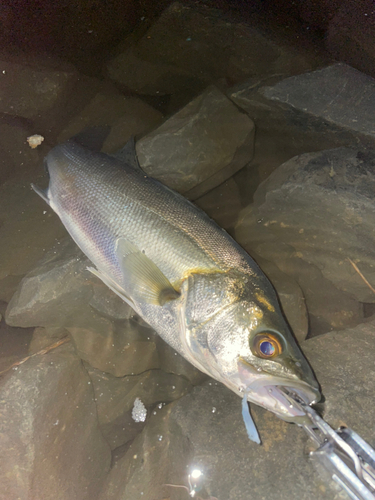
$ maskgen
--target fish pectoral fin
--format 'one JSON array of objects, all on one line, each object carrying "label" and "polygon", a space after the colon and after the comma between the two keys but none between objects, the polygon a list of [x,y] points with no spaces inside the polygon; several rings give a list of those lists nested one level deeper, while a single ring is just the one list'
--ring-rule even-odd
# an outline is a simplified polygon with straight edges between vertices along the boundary
[{"label": "fish pectoral fin", "polygon": [[116,253],[123,272],[125,288],[129,289],[131,296],[136,300],[156,305],[163,305],[168,301],[177,299],[180,295],[173,287],[167,278],[151,259],[150,259],[134,245],[123,239],[119,239],[116,244]]},{"label": "fish pectoral fin", "polygon": [[50,205],[50,201],[48,197],[48,188],[44,190],[32,183],[31,186],[34,191],[49,205]]},{"label": "fish pectoral fin", "polygon": [[121,289],[109,276],[104,273],[99,271],[96,269],[92,267],[87,267],[86,269],[101,280],[104,284],[108,287],[123,300],[131,307],[134,307],[134,303],[131,299],[131,298],[126,295],[124,290]]}]

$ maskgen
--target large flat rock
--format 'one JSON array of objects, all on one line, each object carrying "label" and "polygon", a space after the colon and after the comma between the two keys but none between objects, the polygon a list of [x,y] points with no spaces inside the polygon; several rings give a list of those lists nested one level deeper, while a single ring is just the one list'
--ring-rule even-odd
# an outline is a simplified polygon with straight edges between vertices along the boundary
[{"label": "large flat rock", "polygon": [[101,433],[98,423],[93,390],[90,379],[79,358],[71,345],[67,344],[43,355],[38,355],[5,375],[0,382],[0,396],[2,403],[0,430],[0,477],[1,487],[0,496],[1,500],[19,499],[26,500],[38,500],[42,498],[54,498],[58,500],[91,500],[95,499],[110,465],[111,457],[110,450]]},{"label": "large flat rock", "polygon": [[306,154],[296,157],[279,167],[258,189],[254,198],[254,209],[256,216],[267,229],[283,242],[293,247],[301,259],[318,267],[324,276],[342,291],[350,293],[360,302],[375,302],[375,294],[351,264],[350,260],[355,263],[373,287],[375,286],[375,255],[374,251],[375,225],[373,206],[375,152],[371,150],[360,150],[353,148],[340,148],[319,153]]},{"label": "large flat rock", "polygon": [[231,84],[241,81],[255,74],[271,75],[281,73],[285,75],[293,74],[297,67],[301,72],[316,67],[318,58],[312,54],[306,54],[302,49],[298,51],[283,44],[272,40],[254,27],[234,21],[220,11],[203,4],[173,2],[134,45],[125,40],[107,66],[108,73],[111,79],[139,93],[157,95],[170,95],[175,98],[176,94],[190,98],[200,92],[208,85],[217,82],[220,78]]},{"label": "large flat rock", "polygon": [[339,63],[319,70],[288,78],[271,87],[265,87],[262,91],[266,98],[281,102],[341,127],[352,130],[375,138],[375,119],[372,111],[375,106],[375,80],[370,77],[347,65]]},{"label": "large flat rock", "polygon": [[251,160],[253,154],[254,124],[247,115],[239,111],[236,107],[224,94],[214,87],[209,87],[206,91],[187,105],[158,128],[138,141],[136,146],[138,158],[141,166],[150,175],[190,198],[195,199],[223,182],[236,172]]},{"label": "large flat rock", "polygon": [[[123,458],[119,460],[111,471],[101,495],[100,500],[125,500],[167,498],[174,500],[187,498],[187,491],[180,488],[174,488],[165,484],[187,485],[188,474],[196,467],[204,473],[201,494],[206,493],[222,500],[246,500],[253,498],[276,500],[341,500],[345,497],[323,480],[306,454],[311,442],[299,427],[283,422],[271,413],[253,406],[253,413],[263,444],[259,446],[248,440],[241,416],[241,402],[239,398],[219,383],[211,381],[206,383],[178,401],[165,407],[150,418],[141,434],[136,438]],[[335,332],[304,342],[303,349],[315,371],[326,398],[325,418],[335,428],[340,425],[350,426],[373,446],[375,442],[371,421],[372,415],[371,403],[375,396],[375,382],[373,329],[375,323],[368,323],[344,332]]]}]

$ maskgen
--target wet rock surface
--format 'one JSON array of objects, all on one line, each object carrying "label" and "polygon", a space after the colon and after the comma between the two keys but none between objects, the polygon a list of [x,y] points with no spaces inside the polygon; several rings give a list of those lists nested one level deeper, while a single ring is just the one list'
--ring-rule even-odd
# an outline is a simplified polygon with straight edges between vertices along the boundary
[{"label": "wet rock surface", "polygon": [[109,468],[111,459],[110,450],[101,433],[99,427],[90,379],[71,345],[65,345],[45,355],[34,357],[24,364],[14,369],[2,378],[0,384],[0,395],[2,402],[2,415],[0,427],[1,470],[0,475],[1,489],[0,498],[6,500],[13,498],[22,498],[35,499],[41,498],[74,499],[91,499],[95,497]]},{"label": "wet rock surface", "polygon": [[[0,300],[9,301],[16,289],[19,282],[25,274],[35,267],[37,263],[50,248],[58,243],[61,239],[67,235],[65,228],[59,223],[58,218],[46,204],[32,191],[26,175],[26,180],[21,182],[17,181],[10,181],[2,185],[0,191]],[[37,176],[34,180],[38,182]]]},{"label": "wet rock surface", "polygon": [[[221,384],[209,380],[180,400],[165,407],[150,418],[140,436],[136,438],[123,458],[119,460],[111,471],[101,497],[115,500],[145,498],[162,498],[181,499],[186,497],[187,492],[164,484],[187,485],[187,476],[196,467],[204,473],[203,486],[207,493],[220,499],[244,500],[250,498],[288,499],[292,498],[337,500],[344,497],[324,482],[306,455],[308,439],[299,427],[281,421],[275,416],[253,405],[252,412],[263,442],[262,446],[258,446],[248,440],[241,416],[240,399]],[[303,342],[303,350],[314,368],[326,399],[324,414],[326,419],[334,428],[345,424],[361,434],[371,445],[375,444],[373,431],[368,424],[368,405],[375,395],[375,374],[373,362],[373,322],[343,332],[335,332]],[[159,468],[154,468],[155,463],[164,464]],[[126,480],[122,483],[120,479],[126,474]]]},{"label": "wet rock surface", "polygon": [[173,189],[185,194],[188,198],[195,199],[223,182],[246,164],[251,159],[253,152],[254,124],[248,116],[238,111],[231,101],[215,87],[209,87],[203,94],[196,98],[157,129],[140,140],[136,146],[138,158],[141,166],[149,175],[163,182]]},{"label": "wet rock surface", "polygon": [[375,121],[371,111],[375,103],[375,80],[349,66],[342,64],[337,64],[309,73],[288,78],[271,87],[267,87],[262,90],[263,94],[269,99],[276,100],[337,125],[373,137],[375,133]]},{"label": "wet rock surface", "polygon": [[172,94],[174,99],[180,101],[199,93],[206,87],[219,79],[225,79],[230,85],[254,74],[292,74],[294,64],[306,71],[317,64],[315,56],[306,57],[290,48],[273,42],[258,30],[240,23],[233,23],[229,18],[223,19],[217,10],[201,4],[194,5],[175,1],[163,13],[157,21],[134,46],[125,41],[121,51],[107,64],[108,74],[112,79],[139,93],[154,95]]},{"label": "wet rock surface", "polygon": [[162,114],[147,104],[137,97],[125,96],[118,91],[113,87],[108,85],[91,100],[78,116],[71,121],[58,137],[58,142],[63,142],[89,127],[98,126],[106,126],[110,127],[110,133],[104,142],[102,150],[109,153],[113,153],[122,148],[125,143],[133,136],[139,135],[151,130],[162,121]]},{"label": "wet rock surface", "polygon": [[360,302],[374,302],[375,294],[354,268],[350,261],[355,262],[371,285],[375,285],[374,271],[375,261],[371,241],[375,238],[372,204],[375,179],[374,175],[375,151],[341,148],[318,153],[307,154],[295,158],[279,167],[258,189],[254,198],[254,215],[262,224],[283,243],[292,246],[299,258],[318,267],[322,274],[339,289],[352,295]]},{"label": "wet rock surface", "polygon": [[140,422],[135,422],[132,416],[132,411],[136,398],[138,398],[150,413],[157,404],[163,405],[180,398],[192,390],[192,385],[183,377],[158,370],[145,371],[139,375],[124,377],[115,377],[89,367],[88,371],[93,384],[99,422],[104,436],[113,450],[131,440],[141,431],[144,425]]}]

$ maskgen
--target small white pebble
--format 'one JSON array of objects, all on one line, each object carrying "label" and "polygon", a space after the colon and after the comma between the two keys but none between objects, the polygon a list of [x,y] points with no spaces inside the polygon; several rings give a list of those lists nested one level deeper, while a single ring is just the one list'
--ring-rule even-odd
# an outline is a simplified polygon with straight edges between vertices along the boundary
[{"label": "small white pebble", "polygon": [[32,149],[34,149],[40,145],[41,145],[44,140],[44,137],[38,134],[37,134],[27,137],[27,141],[29,145]]}]

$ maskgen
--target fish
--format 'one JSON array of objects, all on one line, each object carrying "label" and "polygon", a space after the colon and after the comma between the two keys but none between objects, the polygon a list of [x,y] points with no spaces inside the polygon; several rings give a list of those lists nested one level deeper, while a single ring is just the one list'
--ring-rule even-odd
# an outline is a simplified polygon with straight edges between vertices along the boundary
[{"label": "fish", "polygon": [[250,438],[258,443],[260,439],[249,412],[248,402],[254,403],[272,412],[285,421],[305,425],[307,418],[301,407],[286,395],[286,390],[310,406],[321,398],[319,385],[311,368],[297,344],[281,310],[276,292],[270,282],[250,255],[223,229],[212,220],[202,210],[179,194],[146,174],[139,165],[133,140],[115,155],[109,155],[89,148],[73,138],[54,147],[45,158],[45,166],[50,177],[47,190],[32,186],[57,214],[72,238],[92,263],[88,269],[128,304],[176,351],[198,369],[222,383],[242,398],[243,417]]}]

